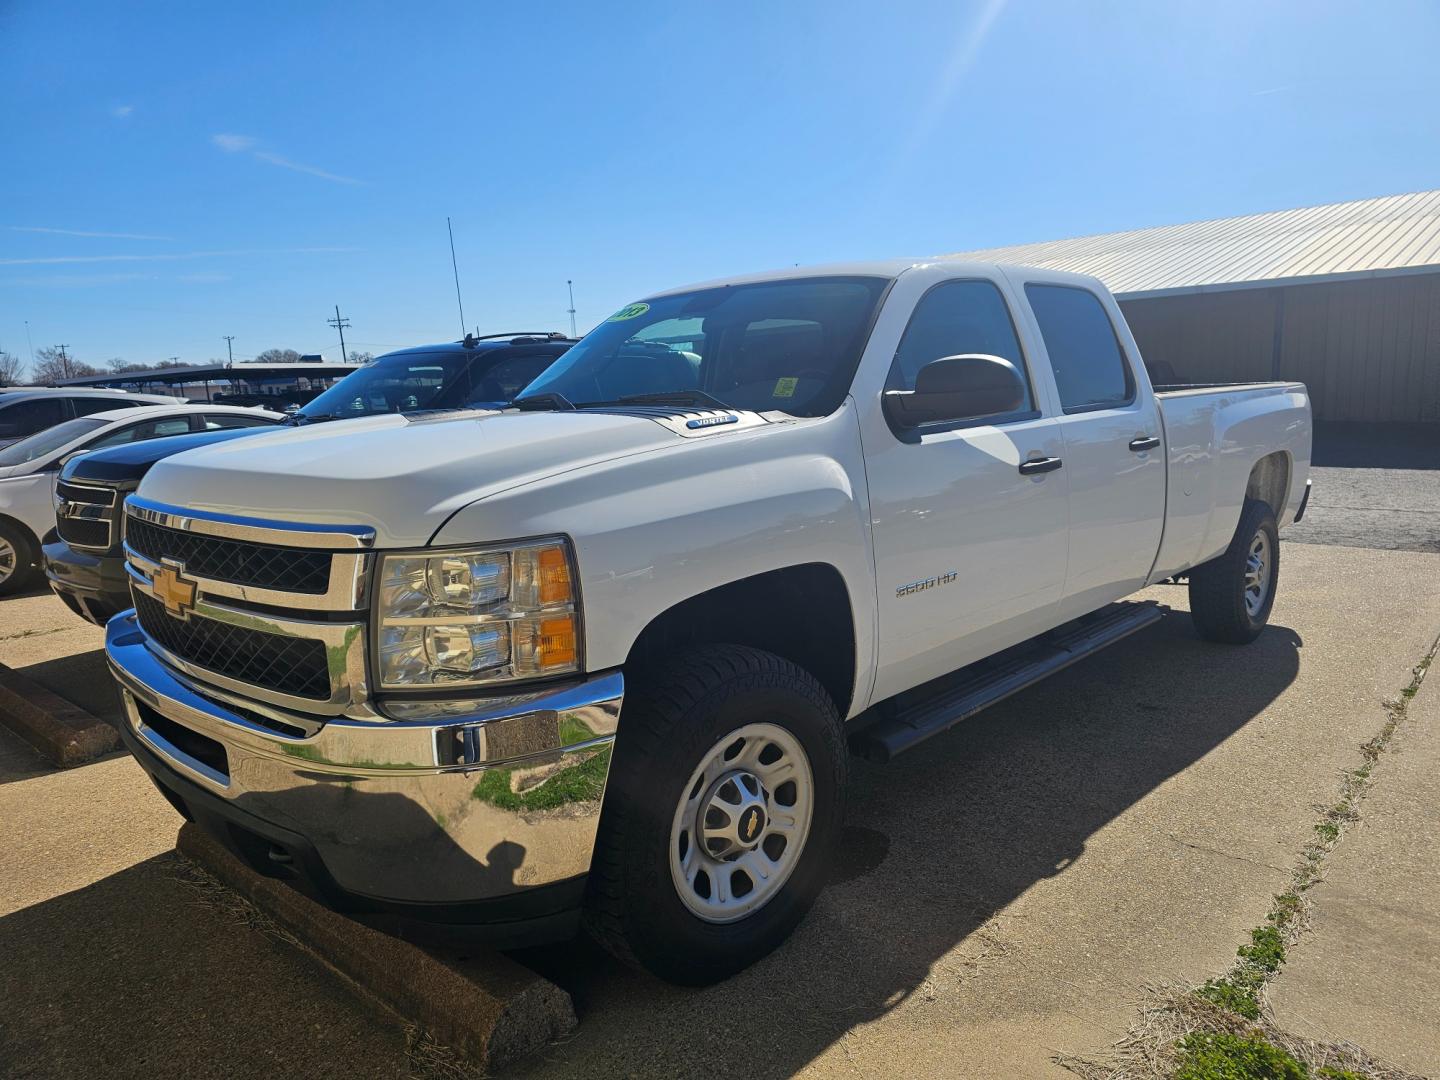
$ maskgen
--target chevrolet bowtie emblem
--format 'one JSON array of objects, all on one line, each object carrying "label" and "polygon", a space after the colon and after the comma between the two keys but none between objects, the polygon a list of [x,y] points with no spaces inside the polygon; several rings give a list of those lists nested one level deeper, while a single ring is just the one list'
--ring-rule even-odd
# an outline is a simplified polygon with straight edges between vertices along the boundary
[{"label": "chevrolet bowtie emblem", "polygon": [[187,620],[190,612],[194,605],[197,589],[196,584],[183,578],[183,567],[163,565],[155,571],[152,580],[152,586],[155,597],[161,601],[169,614],[181,620]]}]

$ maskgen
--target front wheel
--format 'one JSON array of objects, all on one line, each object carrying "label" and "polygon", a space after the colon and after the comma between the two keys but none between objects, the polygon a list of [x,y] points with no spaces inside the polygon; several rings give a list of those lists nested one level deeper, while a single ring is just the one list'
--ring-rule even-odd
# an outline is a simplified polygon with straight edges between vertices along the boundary
[{"label": "front wheel", "polygon": [[29,587],[38,575],[35,550],[30,538],[24,529],[5,521],[0,521],[0,596],[12,595]]},{"label": "front wheel", "polygon": [[1213,641],[1245,645],[1257,638],[1267,623],[1274,603],[1279,571],[1279,543],[1274,513],[1266,502],[1250,500],[1245,503],[1237,529],[1227,550],[1218,557],[1192,570],[1189,577],[1189,593],[1192,618],[1201,636]]},{"label": "front wheel", "polygon": [[616,955],[670,981],[694,986],[715,982],[748,966],[780,944],[800,921],[819,892],[843,821],[846,755],[835,705],[813,677],[781,657],[742,646],[713,646],[696,651],[663,671],[638,678],[625,703],[591,875],[586,921],[592,935]]}]

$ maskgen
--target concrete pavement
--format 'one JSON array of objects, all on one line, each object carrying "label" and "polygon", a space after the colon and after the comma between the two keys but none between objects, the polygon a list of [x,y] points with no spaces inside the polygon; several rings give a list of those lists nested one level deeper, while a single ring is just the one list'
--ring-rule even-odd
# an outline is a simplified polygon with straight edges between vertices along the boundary
[{"label": "concrete pavement", "polygon": [[1314,889],[1311,931],[1292,952],[1292,958],[1269,991],[1279,1025],[1299,1035],[1364,1045],[1419,1075],[1440,1075],[1440,828],[1436,780],[1440,770],[1440,670],[1431,672],[1378,766],[1376,786],[1361,806],[1361,820],[1331,857],[1322,883]]},{"label": "concrete pavement", "polygon": [[[888,767],[857,762],[845,842],[831,885],[794,939],[748,973],[702,992],[672,988],[621,968],[582,942],[523,956],[575,996],[581,1030],[527,1067],[529,1076],[829,1075],[1060,1076],[1054,1052],[1093,1053],[1124,1032],[1147,983],[1195,983],[1224,970],[1249,928],[1261,920],[1343,770],[1358,763],[1356,747],[1384,724],[1383,701],[1398,691],[1440,627],[1440,555],[1284,543],[1282,581],[1272,625],[1252,647],[1228,648],[1200,642],[1182,613],[1020,695]],[[250,1075],[279,1069],[301,1075],[399,1076],[412,1070],[401,1032],[387,1029],[303,959],[196,899],[168,862],[177,819],[125,756],[57,774],[0,735],[0,977],[0,1061],[24,1062],[24,1075]],[[47,597],[0,602],[0,626],[14,628],[10,604],[36,604],[28,619],[86,655],[99,636]],[[56,654],[17,656],[26,639],[0,640],[0,659],[33,678],[62,669]],[[1183,608],[1185,589],[1161,586],[1149,595]],[[71,694],[110,693],[74,683]]]},{"label": "concrete pavement", "polygon": [[[856,762],[845,857],[833,883],[794,938],[763,963],[722,985],[697,992],[676,990],[619,969],[590,950],[567,946],[527,958],[573,994],[582,1020],[577,1036],[531,1066],[530,1076],[675,1076],[715,1070],[764,1076],[926,1075],[963,1077],[1070,1076],[1051,1061],[1055,1052],[1093,1053],[1122,1035],[1147,984],[1195,984],[1222,971],[1281,890],[1322,806],[1334,800],[1340,771],[1358,765],[1357,747],[1385,724],[1384,700],[1398,692],[1440,628],[1440,556],[1285,543],[1279,597],[1270,629],[1251,647],[1229,648],[1200,642],[1183,613],[985,713],[889,767]],[[1185,589],[1162,586],[1149,595],[1183,607]]]}]

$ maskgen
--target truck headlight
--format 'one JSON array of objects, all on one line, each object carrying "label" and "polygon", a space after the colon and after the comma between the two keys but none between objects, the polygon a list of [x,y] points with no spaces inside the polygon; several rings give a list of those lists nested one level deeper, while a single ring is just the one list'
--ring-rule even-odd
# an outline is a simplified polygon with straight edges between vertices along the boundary
[{"label": "truck headlight", "polygon": [[576,671],[579,666],[579,607],[569,543],[560,538],[515,545],[429,553],[421,552],[386,555],[381,559],[378,596],[379,680],[380,689],[488,684]]}]

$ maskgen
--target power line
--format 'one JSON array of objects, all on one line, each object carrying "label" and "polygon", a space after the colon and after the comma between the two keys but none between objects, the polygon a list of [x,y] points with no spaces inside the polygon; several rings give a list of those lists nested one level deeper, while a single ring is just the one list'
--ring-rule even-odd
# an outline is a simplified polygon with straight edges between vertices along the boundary
[{"label": "power line", "polygon": [[571,336],[573,338],[577,337],[576,316],[576,311],[574,303],[573,288],[573,281],[567,279],[567,286],[569,293],[570,306],[568,312],[570,318]]},{"label": "power line", "polygon": [[350,327],[350,321],[341,315],[337,304],[334,310],[336,314],[334,320],[327,320],[327,324],[337,329],[339,335],[341,350],[341,356],[340,360],[343,364],[348,358],[344,341],[343,330]]}]

